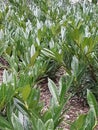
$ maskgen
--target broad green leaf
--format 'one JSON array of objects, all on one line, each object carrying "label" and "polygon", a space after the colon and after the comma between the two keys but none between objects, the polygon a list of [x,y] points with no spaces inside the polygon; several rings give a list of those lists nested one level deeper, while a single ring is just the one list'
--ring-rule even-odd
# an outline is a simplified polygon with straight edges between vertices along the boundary
[{"label": "broad green leaf", "polygon": [[37,124],[37,130],[45,130],[45,128],[44,124],[41,119],[38,119],[36,126]]},{"label": "broad green leaf", "polygon": [[52,119],[48,120],[45,124],[45,130],[54,130],[54,123]]},{"label": "broad green leaf", "polygon": [[7,129],[5,128],[11,129],[12,128],[11,125],[4,117],[0,116],[0,128]]},{"label": "broad green leaf", "polygon": [[43,54],[48,57],[51,58],[55,59],[55,54],[50,50],[46,48],[45,47],[42,51],[41,49],[42,54]]},{"label": "broad green leaf", "polygon": [[24,130],[24,129],[18,117],[13,113],[12,114],[12,118],[11,116],[12,123],[14,130]]},{"label": "broad green leaf", "polygon": [[51,27],[51,28],[53,35],[58,35],[59,34],[61,30],[61,26],[58,24],[56,25]]},{"label": "broad green leaf", "polygon": [[4,49],[3,45],[0,45],[0,56],[3,54],[4,50]]},{"label": "broad green leaf", "polygon": [[22,94],[23,100],[26,101],[31,91],[31,89],[30,85],[25,85],[27,86],[23,87]]},{"label": "broad green leaf", "polygon": [[39,54],[39,52],[37,50],[34,55],[31,57],[30,64],[27,66],[31,67],[29,66],[34,66],[34,64]]},{"label": "broad green leaf", "polygon": [[12,47],[10,47],[8,46],[6,50],[6,53],[9,55],[11,55]]},{"label": "broad green leaf", "polygon": [[73,29],[75,30],[73,32],[72,30],[70,34],[73,39],[78,46],[80,46],[83,36],[83,33],[80,27],[80,29],[75,28],[77,29]]},{"label": "broad green leaf", "polygon": [[[59,82],[59,90],[60,102],[61,102],[66,99],[64,99],[65,95],[65,93],[66,95],[71,85],[73,80],[73,76],[69,77],[71,76],[66,77],[68,76],[65,77],[65,76],[61,78]],[[66,82],[65,80],[66,78]]]},{"label": "broad green leaf", "polygon": [[43,116],[44,122],[47,121],[52,118],[52,114],[50,110],[49,110],[45,112]]},{"label": "broad green leaf", "polygon": [[[91,53],[93,50],[96,44],[95,40],[91,37],[85,37],[81,45],[82,49],[85,53],[86,54],[87,53]],[[89,44],[88,45],[88,43],[89,43]]]},{"label": "broad green leaf", "polygon": [[0,101],[0,110],[2,110],[5,105],[6,97],[3,97],[2,101]]},{"label": "broad green leaf", "polygon": [[22,114],[27,116],[28,114],[29,116],[29,111],[27,109],[28,106],[24,106],[26,105],[22,103],[19,99],[15,98],[14,99],[14,104],[15,106]]},{"label": "broad green leaf", "polygon": [[40,42],[42,37],[42,32],[40,28],[38,31],[38,38]]},{"label": "broad green leaf", "polygon": [[85,130],[93,130],[93,128],[94,128],[96,124],[96,120],[93,112],[90,110],[87,115],[85,123]]},{"label": "broad green leaf", "polygon": [[75,76],[76,78],[78,70],[79,66],[79,62],[77,57],[75,56],[74,55],[71,63],[71,66],[74,77]]},{"label": "broad green leaf", "polygon": [[6,110],[8,120],[10,125],[11,122],[11,117],[13,109],[12,104],[10,101],[7,105],[7,112]]},{"label": "broad green leaf", "polygon": [[65,111],[64,106],[66,104],[60,104],[60,105],[56,107],[57,106],[53,106],[54,113],[53,111],[52,111],[54,123],[54,127],[56,128],[61,122],[63,119],[62,114],[62,110],[64,114]]},{"label": "broad green leaf", "polygon": [[90,107],[90,108],[89,112],[85,115],[80,115],[76,121],[73,122],[75,123],[72,123],[70,130],[93,130],[94,128],[97,124],[97,118],[96,117],[98,116],[97,113],[98,106],[96,105],[98,105],[94,96],[88,89],[87,92],[87,97],[88,103]]},{"label": "broad green leaf", "polygon": [[7,93],[6,91],[7,94],[7,98],[6,96],[7,100],[6,98],[6,103],[11,101],[13,98],[15,94],[15,92],[13,88],[14,87],[10,85],[8,88]]},{"label": "broad green leaf", "polygon": [[90,107],[90,108],[94,114],[95,118],[97,118],[98,116],[98,104],[95,98],[95,97],[90,90],[87,90],[87,100]]},{"label": "broad green leaf", "polygon": [[70,130],[85,130],[85,127],[86,115],[80,115],[77,120],[73,122],[70,128]]},{"label": "broad green leaf", "polygon": [[57,87],[54,82],[50,79],[48,79],[48,86],[51,94],[55,102],[55,104],[59,104],[59,99]]}]

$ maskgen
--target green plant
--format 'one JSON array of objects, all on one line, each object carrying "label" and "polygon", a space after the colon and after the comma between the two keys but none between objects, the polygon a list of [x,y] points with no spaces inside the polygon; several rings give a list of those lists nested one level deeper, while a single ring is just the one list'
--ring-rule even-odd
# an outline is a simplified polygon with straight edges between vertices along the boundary
[{"label": "green plant", "polygon": [[[58,0],[50,1],[40,0],[35,0],[29,1],[30,5],[26,0],[9,0],[8,3],[0,2],[0,56],[4,57],[8,61],[9,66],[5,67],[8,71],[4,71],[3,83],[0,89],[0,97],[1,103],[0,108],[2,116],[1,117],[1,129],[27,129],[25,130],[34,129],[40,129],[40,125],[44,129],[55,129],[63,119],[61,113],[66,111],[65,107],[68,97],[64,98],[64,95],[67,95],[68,88],[71,86],[70,90],[74,91],[74,93],[80,95],[84,96],[88,87],[91,90],[97,95],[98,91],[98,62],[98,28],[97,24],[98,14],[98,8],[95,1],[92,3],[84,1],[75,4],[70,4],[69,1],[61,1],[61,4]],[[39,100],[40,98],[39,94],[41,93],[37,90],[35,86],[41,81],[38,80],[44,77],[55,77],[55,73],[60,66],[64,66],[64,68],[69,77],[66,76],[67,79],[62,78],[62,80],[59,87],[57,87],[49,78],[49,87],[52,97],[49,109],[42,115],[41,111],[43,107]],[[85,119],[89,117],[94,117],[92,111],[87,116],[83,116],[79,118]],[[25,121],[20,122],[20,114]],[[19,128],[16,127],[19,126]]]},{"label": "green plant", "polygon": [[70,97],[71,96],[67,93],[70,87],[73,80],[73,77],[68,76],[62,77],[59,83],[59,87],[57,87],[53,81],[49,79],[48,82],[48,86],[52,97],[50,101],[49,108],[43,113],[41,112],[44,106],[40,100],[40,93],[39,89],[36,88],[36,86],[32,86],[32,80],[31,76],[26,73],[22,75],[21,73],[20,77],[19,79],[15,73],[15,75],[13,74],[9,75],[7,71],[5,71],[4,74],[3,78],[3,82],[0,87],[0,114],[1,112],[0,119],[0,129],[5,130],[5,129],[10,130],[17,129],[17,130],[21,128],[21,129],[32,130],[32,129],[37,130],[41,129],[48,130],[50,129],[53,130],[57,128],[62,120],[63,120],[63,115],[66,111],[67,109],[65,106]]},{"label": "green plant", "polygon": [[[96,21],[98,17],[97,12],[97,8],[95,4],[91,4],[87,2],[88,3],[82,2],[84,3],[78,3],[72,6],[72,8],[67,13],[66,18],[63,24],[64,29],[65,27],[66,32],[64,33],[63,40],[62,49],[65,66],[72,72],[74,76],[74,80],[72,88],[72,92],[73,91],[79,95],[81,95],[85,96],[86,94],[86,89],[88,88],[92,90],[92,91],[96,91],[97,89],[98,80],[97,73],[97,57],[96,53],[98,44],[97,40],[98,38],[98,31],[96,30],[97,28]],[[92,9],[92,13],[91,11]],[[94,87],[95,86],[97,87]]]},{"label": "green plant", "polygon": [[[44,10],[50,9],[50,7],[44,6],[44,0],[42,5],[39,10],[38,8],[39,4],[39,1],[37,4],[35,0],[30,3],[31,7],[27,4],[25,0],[23,2],[22,0],[18,1],[13,0],[9,0],[8,2],[9,3],[4,5],[4,8],[1,9],[1,16],[4,17],[0,20],[2,21],[1,23],[3,27],[1,30],[1,40],[0,45],[1,43],[0,50],[1,48],[0,55],[2,55],[6,59],[9,64],[9,68],[16,72],[21,73],[25,70],[26,71],[33,69],[35,74],[33,76],[37,78],[34,80],[40,79],[40,77],[47,76],[47,75],[51,77],[51,75],[53,75],[55,76],[55,71],[52,71],[53,69],[57,70],[58,66],[60,66],[61,65],[57,63],[52,58],[48,58],[48,60],[46,55],[42,56],[41,50],[43,50],[43,48],[51,48],[56,51],[58,47],[58,45],[56,48],[56,45],[52,45],[52,43],[50,43],[53,36],[53,31],[55,34],[55,30],[56,31],[54,27],[54,32],[48,24],[50,18],[48,19],[45,18],[46,16],[47,12]],[[51,66],[51,62],[55,63]],[[39,14],[35,14],[38,12],[36,11],[39,11]],[[41,70],[42,71],[37,71],[37,70]],[[46,19],[45,21],[44,18]],[[45,61],[46,59],[46,63]]]}]

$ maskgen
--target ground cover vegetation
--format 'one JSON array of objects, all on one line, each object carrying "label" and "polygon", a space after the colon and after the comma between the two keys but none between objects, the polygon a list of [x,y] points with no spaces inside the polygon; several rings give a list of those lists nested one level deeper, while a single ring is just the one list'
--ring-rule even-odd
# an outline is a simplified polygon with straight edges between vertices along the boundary
[{"label": "ground cover vegetation", "polygon": [[[81,1],[77,3],[73,4],[68,1],[60,0],[62,1],[56,0],[53,1],[49,0],[28,0],[30,1],[22,0],[8,0],[10,1],[0,3],[0,56],[8,62],[7,66],[0,64],[0,67],[4,69],[3,76],[3,82],[0,87],[0,129],[5,130],[54,130],[56,129],[61,130],[58,127],[60,123],[63,119],[63,115],[67,109],[66,104],[70,97],[75,94],[86,99],[90,108],[89,112],[87,114],[79,116],[79,118],[73,123],[71,125],[70,130],[93,130],[97,123],[98,111],[97,112],[98,106],[96,99],[98,94],[98,23],[97,25],[98,17],[98,8],[97,1],[95,0],[91,3],[87,1]],[[38,85],[44,78],[48,79],[48,87],[52,96],[50,102],[49,108],[44,112],[42,112],[44,105],[40,100],[40,93]],[[60,80],[58,86],[51,80],[55,78],[56,71],[62,66],[66,73]]]}]

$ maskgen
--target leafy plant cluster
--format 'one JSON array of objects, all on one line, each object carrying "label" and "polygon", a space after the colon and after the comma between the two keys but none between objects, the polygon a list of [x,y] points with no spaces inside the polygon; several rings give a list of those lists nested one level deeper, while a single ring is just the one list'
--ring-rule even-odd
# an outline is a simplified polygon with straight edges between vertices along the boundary
[{"label": "leafy plant cluster", "polygon": [[[38,88],[35,87],[37,86],[32,86],[32,80],[30,80],[30,76],[29,76],[22,74],[20,76],[20,78],[19,78],[14,75],[12,75],[12,77],[6,72],[4,72],[4,78],[6,82],[2,83],[0,87],[0,129],[5,130],[41,130],[53,130],[57,128],[60,123],[63,119],[63,115],[66,111],[66,107],[65,106],[67,102],[70,97],[69,96],[63,97],[68,94],[67,93],[67,92],[72,82],[72,80],[70,81],[71,78],[70,77],[66,77],[67,79],[66,85],[64,81],[65,80],[64,76],[60,81],[59,86],[59,90],[58,88],[53,81],[49,79],[48,82],[48,86],[52,96],[49,107],[43,113],[44,105],[40,99],[40,92]],[[10,76],[12,80],[13,78],[13,82],[9,82],[9,78]]]},{"label": "leafy plant cluster", "polygon": [[[2,2],[0,4],[0,55],[7,61],[9,65],[7,66],[0,65],[1,67],[5,67],[3,78],[3,82],[0,87],[0,129],[5,130],[25,130],[40,130],[38,129],[46,130],[50,130],[59,129],[58,127],[59,123],[63,120],[63,115],[66,110],[65,106],[70,96],[66,96],[69,89],[75,93],[80,95],[81,94],[85,95],[87,88],[91,89],[94,94],[96,94],[98,90],[97,85],[98,87],[98,27],[97,23],[98,17],[98,7],[95,3],[97,2],[92,3],[85,1],[74,4],[70,4],[69,1],[47,0],[34,0],[30,1],[22,0],[10,0],[6,3]],[[50,103],[49,110],[48,108],[44,114],[42,112],[44,106],[40,101],[40,91],[36,87],[40,80],[44,77],[54,78],[56,73],[61,66],[63,66],[66,72],[66,76],[60,80],[59,89],[52,80],[48,79],[48,86],[52,96]],[[77,123],[81,121],[83,125],[80,124],[81,130],[92,130],[96,123],[97,119],[96,108],[97,104],[95,99],[90,91],[88,91],[88,97],[87,95],[88,103],[91,108],[90,112],[86,115],[80,116],[78,120],[71,126],[71,130],[76,129]],[[89,118],[92,118],[93,120],[88,121]],[[82,126],[86,126],[83,129]]]},{"label": "leafy plant cluster", "polygon": [[87,4],[82,3],[82,4],[74,6],[71,8],[70,15],[67,16],[67,27],[65,23],[66,29],[66,35],[63,46],[64,57],[64,61],[67,67],[68,68],[70,69],[74,76],[74,86],[72,89],[77,93],[81,92],[81,91],[85,93],[85,91],[87,88],[92,89],[92,91],[96,93],[97,88],[98,84],[98,72],[97,74],[98,67],[97,63],[98,57],[97,53],[98,41],[98,25],[95,23],[97,23],[98,15],[97,16],[98,7],[95,8],[95,5],[89,4],[89,6],[87,6]]},{"label": "leafy plant cluster", "polygon": [[55,73],[61,66],[65,66],[65,71],[69,74],[74,74],[74,79],[72,89],[75,93],[81,94],[85,95],[86,89],[89,88],[97,95],[98,77],[98,62],[97,64],[98,58],[98,27],[97,23],[98,15],[98,5],[85,1],[75,4],[71,4],[67,1],[60,1],[62,2],[56,1],[32,1],[27,2],[26,0],[20,1],[9,0],[9,3],[6,5],[2,4],[0,13],[1,29],[0,34],[1,32],[0,55],[4,56],[8,62],[11,69],[15,72],[24,73],[24,70],[32,73],[33,77],[33,83],[35,84],[41,77],[45,77],[47,76],[52,78],[55,77]]}]

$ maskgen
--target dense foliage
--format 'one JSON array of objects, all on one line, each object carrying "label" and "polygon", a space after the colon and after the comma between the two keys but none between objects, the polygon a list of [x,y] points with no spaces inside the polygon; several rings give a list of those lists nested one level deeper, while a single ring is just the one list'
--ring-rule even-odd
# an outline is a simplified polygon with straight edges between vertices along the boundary
[{"label": "dense foliage", "polygon": [[[97,97],[98,91],[98,23],[97,25],[98,17],[98,8],[97,1],[95,0],[91,3],[87,1],[83,1],[73,4],[68,1],[60,0],[62,1],[57,0],[51,1],[53,0],[28,0],[30,1],[22,0],[10,0],[6,3],[2,2],[0,4],[0,55],[8,62],[9,66],[4,66],[0,64],[1,68],[5,68],[3,76],[3,82],[0,88],[0,129],[5,130],[21,130],[33,130],[31,129],[38,130],[40,129],[45,130],[53,130],[57,128],[59,124],[63,119],[63,114],[66,110],[64,106],[65,106],[68,99],[69,95],[64,98],[67,94],[68,90],[72,93],[77,94],[85,98],[87,89],[91,90]],[[55,74],[62,65],[66,72],[65,76],[60,81],[59,89],[52,80],[48,79],[48,86],[51,93],[52,97],[49,109],[44,114],[40,112],[42,112],[43,106],[40,100],[40,91],[36,87],[39,82],[45,77],[53,79],[55,76]],[[94,106],[88,114],[84,116],[78,117],[81,121],[85,119],[84,124],[87,122],[89,117],[93,118],[93,122],[91,127],[86,127],[80,130],[92,130],[95,124],[97,119],[96,108],[95,104],[97,104],[94,98],[92,93],[88,90],[88,104]],[[72,125],[71,130],[74,130],[74,125],[77,125],[78,121],[77,121]],[[20,123],[20,118],[22,119]]]}]

